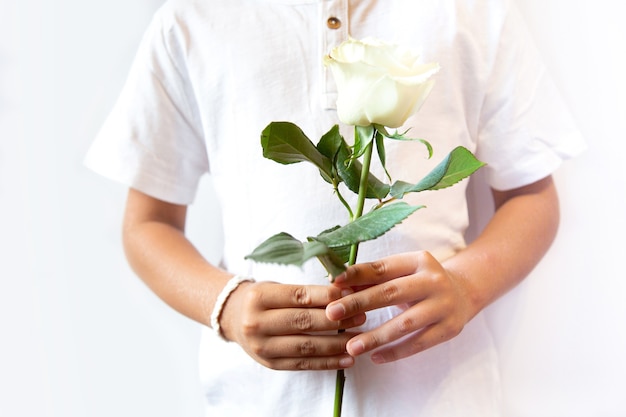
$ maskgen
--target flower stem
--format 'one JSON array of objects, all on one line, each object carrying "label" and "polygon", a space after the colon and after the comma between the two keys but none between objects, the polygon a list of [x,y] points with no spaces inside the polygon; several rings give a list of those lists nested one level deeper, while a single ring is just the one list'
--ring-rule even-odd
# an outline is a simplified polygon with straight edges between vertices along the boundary
[{"label": "flower stem", "polygon": [[[352,222],[362,216],[366,197],[369,174],[373,149],[373,145],[374,141],[372,140],[366,148],[363,156],[361,176],[360,178],[357,205],[353,215],[351,217]],[[334,417],[341,417],[343,394],[345,382],[345,373],[343,369],[337,370],[334,407]],[[354,243],[351,247],[348,265],[354,265],[356,261],[358,249],[358,243]],[[374,138],[376,135],[376,128],[373,132]]]},{"label": "flower stem", "polygon": [[345,381],[345,374],[343,368],[337,371],[335,392],[334,409],[333,417],[341,417],[342,406],[343,392]]},{"label": "flower stem", "polygon": [[[359,190],[357,204],[353,217],[353,221],[362,216],[363,212],[367,189],[368,180],[373,149],[373,140],[367,147],[363,155],[362,168],[359,186]],[[349,265],[353,265],[356,261],[358,249],[358,243],[352,245],[349,260]],[[377,133],[374,129],[374,135]]]}]

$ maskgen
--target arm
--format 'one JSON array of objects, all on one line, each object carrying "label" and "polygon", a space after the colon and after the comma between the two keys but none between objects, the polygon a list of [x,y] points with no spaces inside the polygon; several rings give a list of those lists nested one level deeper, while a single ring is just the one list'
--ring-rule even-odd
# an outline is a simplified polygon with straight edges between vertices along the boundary
[{"label": "arm", "polygon": [[[316,335],[315,332],[349,328],[363,324],[365,315],[357,315],[344,321],[331,321],[326,318],[323,309],[328,303],[341,297],[342,289],[329,286],[300,286],[264,282],[260,283],[242,283],[229,297],[223,310],[220,321],[224,336],[240,344],[247,353],[260,363],[273,369],[334,369],[350,367],[354,360],[346,354],[346,342],[355,334],[327,335]],[[130,189],[124,218],[123,237],[125,251],[131,267],[157,295],[177,311],[202,324],[209,325],[209,320],[216,298],[232,274],[218,268],[206,261],[184,235],[187,208],[155,199],[138,191]]]},{"label": "arm", "polygon": [[[326,310],[328,318],[332,320],[344,319],[353,315],[385,306],[407,304],[406,311],[378,328],[355,337],[347,344],[348,352],[354,356],[383,347],[371,356],[374,362],[383,363],[409,356],[448,340],[457,335],[468,321],[484,308],[522,280],[542,258],[555,237],[559,221],[558,199],[552,177],[547,177],[532,184],[505,192],[493,191],[496,212],[480,236],[465,249],[441,264],[427,252],[405,253],[385,258],[377,262],[355,265],[335,280],[337,286],[354,288],[359,291],[329,305]],[[392,347],[384,345],[411,334],[405,341]]]}]

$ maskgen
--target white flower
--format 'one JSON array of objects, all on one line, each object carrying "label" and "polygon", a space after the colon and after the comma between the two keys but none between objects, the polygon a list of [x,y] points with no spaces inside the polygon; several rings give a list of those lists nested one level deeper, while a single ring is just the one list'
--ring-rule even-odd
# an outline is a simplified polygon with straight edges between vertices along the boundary
[{"label": "white flower", "polygon": [[409,117],[418,111],[433,87],[434,81],[430,77],[439,71],[438,63],[420,64],[418,56],[405,48],[370,38],[360,40],[350,39],[333,49],[323,62],[331,69],[338,88],[337,108],[339,119],[347,125],[367,126],[375,124],[393,128],[402,126]]}]

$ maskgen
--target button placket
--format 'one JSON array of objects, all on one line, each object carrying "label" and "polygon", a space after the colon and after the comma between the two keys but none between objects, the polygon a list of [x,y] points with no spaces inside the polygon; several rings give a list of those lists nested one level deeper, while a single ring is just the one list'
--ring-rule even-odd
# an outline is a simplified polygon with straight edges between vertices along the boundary
[{"label": "button placket", "polygon": [[[320,3],[320,10],[319,14],[320,22],[319,28],[320,34],[320,50],[325,55],[329,53],[331,49],[335,47],[348,38],[349,35],[348,30],[349,26],[348,17],[348,0],[322,0]],[[337,92],[335,83],[331,73],[322,63],[320,63],[321,73],[322,98],[321,103],[325,109],[332,109],[336,108],[336,103]]]}]

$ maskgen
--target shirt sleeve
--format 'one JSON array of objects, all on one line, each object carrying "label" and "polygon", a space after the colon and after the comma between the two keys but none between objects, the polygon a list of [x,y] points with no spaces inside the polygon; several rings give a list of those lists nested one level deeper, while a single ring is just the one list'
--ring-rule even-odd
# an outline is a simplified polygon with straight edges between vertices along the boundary
[{"label": "shirt sleeve", "polygon": [[122,93],[87,154],[85,164],[95,172],[159,199],[176,204],[188,204],[192,202],[201,176],[208,171],[208,158],[201,127],[201,120],[185,64],[183,38],[174,25],[165,25],[163,16],[157,13],[142,40]]},{"label": "shirt sleeve", "polygon": [[564,161],[585,150],[585,143],[576,125],[546,69],[518,11],[512,7],[502,26],[497,52],[486,90],[479,123],[477,156],[486,163],[487,179],[492,188],[506,190],[526,185],[550,175]]}]

